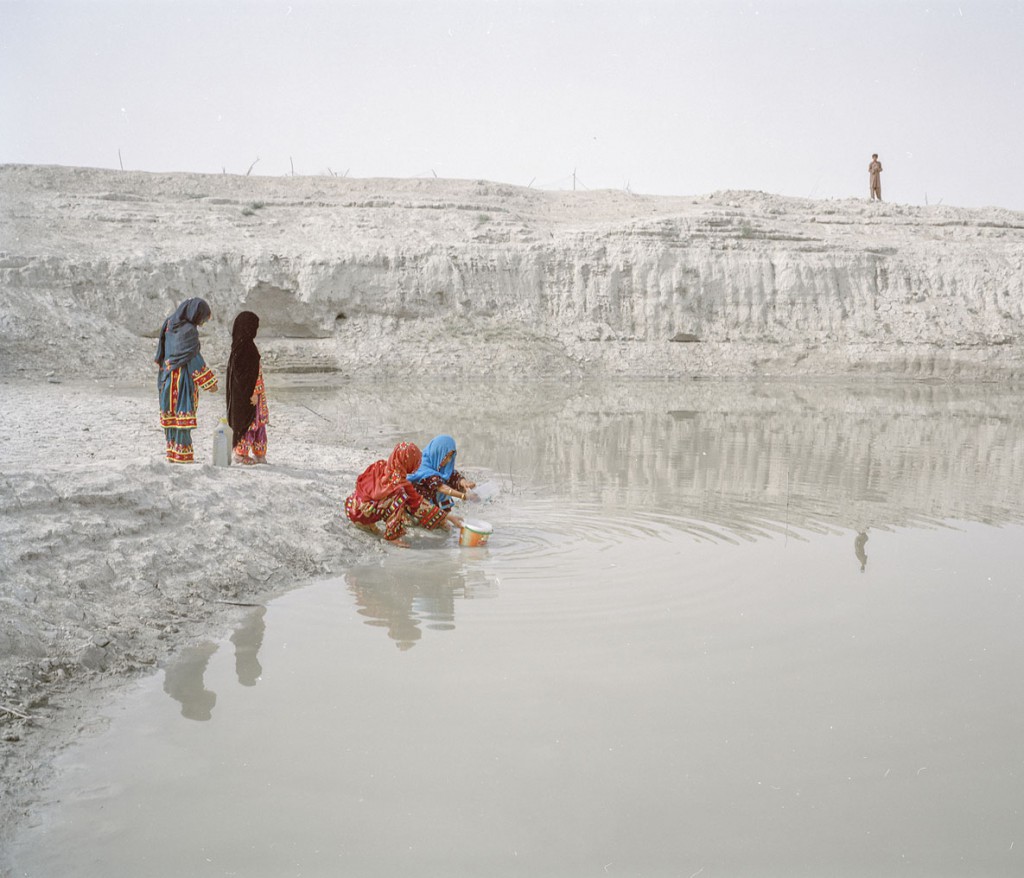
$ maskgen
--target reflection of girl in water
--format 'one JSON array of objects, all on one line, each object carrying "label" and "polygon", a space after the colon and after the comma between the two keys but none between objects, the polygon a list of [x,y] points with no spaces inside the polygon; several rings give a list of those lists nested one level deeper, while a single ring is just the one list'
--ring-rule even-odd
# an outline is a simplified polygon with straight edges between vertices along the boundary
[{"label": "reflection of girl in water", "polygon": [[475,488],[475,483],[466,479],[462,474],[455,469],[456,451],[456,442],[450,435],[443,434],[433,438],[423,450],[421,463],[417,470],[408,477],[423,497],[448,513],[448,518],[455,526],[461,526],[461,520],[450,513],[456,499],[468,500],[472,495],[470,489]]},{"label": "reflection of girl in water", "polygon": [[249,616],[243,626],[236,630],[230,639],[235,647],[235,659],[236,675],[239,683],[245,686],[255,686],[263,672],[258,657],[265,630],[264,617],[266,613],[266,607],[260,607]]},{"label": "reflection of girl in water", "polygon": [[199,721],[209,721],[212,717],[212,711],[217,699],[216,694],[205,687],[204,676],[210,658],[218,649],[216,644],[205,642],[199,645],[187,648],[165,669],[164,691],[181,704],[181,715],[189,719]]},{"label": "reflection of girl in water", "polygon": [[407,477],[418,468],[422,458],[419,448],[414,443],[400,442],[393,450],[387,461],[379,460],[370,465],[357,479],[355,490],[345,501],[345,513],[354,524],[379,536],[376,522],[385,521],[384,539],[404,547],[408,545],[400,539],[405,533],[405,514],[410,514],[423,528],[432,529],[446,526],[444,511],[423,499]]},{"label": "reflection of girl in water", "polygon": [[855,555],[861,564],[860,568],[862,572],[866,569],[867,557],[865,547],[868,537],[866,531],[860,531],[855,539]]}]

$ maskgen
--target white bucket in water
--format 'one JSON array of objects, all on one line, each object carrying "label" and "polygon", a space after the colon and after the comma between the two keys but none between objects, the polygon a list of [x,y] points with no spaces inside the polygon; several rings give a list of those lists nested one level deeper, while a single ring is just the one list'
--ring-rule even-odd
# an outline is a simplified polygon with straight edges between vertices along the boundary
[{"label": "white bucket in water", "polygon": [[486,544],[493,530],[492,526],[488,523],[483,521],[464,521],[461,528],[460,535],[460,545],[468,547],[481,546]]}]

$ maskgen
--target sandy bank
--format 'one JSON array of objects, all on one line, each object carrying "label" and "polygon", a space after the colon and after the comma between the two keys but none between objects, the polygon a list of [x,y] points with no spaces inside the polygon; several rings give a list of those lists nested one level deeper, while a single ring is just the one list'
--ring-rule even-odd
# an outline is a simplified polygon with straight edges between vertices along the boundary
[{"label": "sandy bank", "polygon": [[125,369],[141,362],[162,317],[184,296],[204,296],[214,308],[214,355],[234,314],[243,307],[259,312],[266,353],[278,371],[318,369],[353,376],[430,369],[497,375],[763,376],[877,374],[1006,379],[1022,375],[1021,323],[1024,318],[1024,215],[1007,210],[787,198],[754,191],[680,197],[653,197],[615,191],[547,192],[480,181],[409,180],[126,173],[76,168],[2,166],[0,178],[0,374],[34,376],[108,366],[113,352]]}]

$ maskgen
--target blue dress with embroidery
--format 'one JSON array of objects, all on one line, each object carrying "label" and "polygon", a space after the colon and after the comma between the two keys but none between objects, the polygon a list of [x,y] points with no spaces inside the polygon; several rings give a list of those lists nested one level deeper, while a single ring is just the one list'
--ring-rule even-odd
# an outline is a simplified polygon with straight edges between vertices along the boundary
[{"label": "blue dress with embroidery", "polygon": [[215,390],[218,382],[201,355],[197,353],[185,365],[172,369],[161,368],[158,378],[161,425],[165,431],[167,447],[167,460],[176,463],[192,462],[194,458],[191,431],[197,427],[196,415],[200,390]]},{"label": "blue dress with embroidery", "polygon": [[210,305],[203,299],[193,297],[182,302],[163,323],[154,359],[159,368],[157,383],[160,403],[161,423],[166,435],[168,461],[178,463],[193,462],[193,450],[191,432],[196,426],[196,413],[200,389],[217,390],[217,381],[201,356],[198,328],[211,317]]}]

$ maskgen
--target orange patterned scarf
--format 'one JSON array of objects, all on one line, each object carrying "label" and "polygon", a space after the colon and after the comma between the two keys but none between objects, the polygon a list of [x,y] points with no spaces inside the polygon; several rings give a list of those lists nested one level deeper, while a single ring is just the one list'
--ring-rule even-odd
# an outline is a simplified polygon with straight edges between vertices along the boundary
[{"label": "orange patterned scarf", "polygon": [[421,460],[421,451],[415,444],[408,442],[400,442],[393,450],[387,461],[379,460],[369,466],[358,478],[356,484],[356,497],[362,500],[380,500],[393,494],[403,486],[416,493],[414,488],[408,481],[407,476],[418,468]]}]

